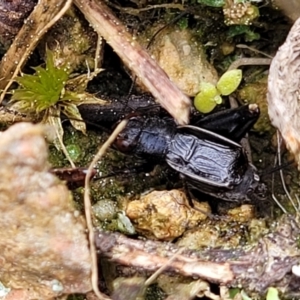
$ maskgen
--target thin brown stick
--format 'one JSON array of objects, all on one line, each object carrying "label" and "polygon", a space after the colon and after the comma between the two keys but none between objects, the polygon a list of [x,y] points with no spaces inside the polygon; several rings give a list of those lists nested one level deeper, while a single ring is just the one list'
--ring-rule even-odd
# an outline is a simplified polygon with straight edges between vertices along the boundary
[{"label": "thin brown stick", "polygon": [[72,3],[72,0],[62,1],[64,0],[40,0],[33,11],[27,19],[7,52],[4,56],[0,64],[0,78],[2,79],[0,82],[0,87],[3,91],[0,97],[0,102],[1,102],[14,79],[18,74],[31,53],[47,30],[53,26],[65,13],[69,8]]},{"label": "thin brown stick", "polygon": [[103,50],[102,50],[104,45],[103,42],[103,38],[99,35],[98,35],[96,47],[94,62],[94,71],[98,70],[102,64],[103,56],[102,54]]},{"label": "thin brown stick", "polygon": [[236,60],[229,66],[228,71],[231,70],[239,68],[240,66],[249,65],[270,65],[272,60],[271,58],[241,58]]},{"label": "thin brown stick", "polygon": [[94,28],[100,36],[101,35],[120,57],[123,61],[141,81],[166,110],[170,113],[179,124],[187,124],[189,120],[190,106],[191,106],[190,99],[170,80],[166,74],[142,47],[137,41],[135,37],[131,35],[121,21],[117,19],[106,5],[102,1],[90,0],[74,0],[74,2]]},{"label": "thin brown stick", "polygon": [[25,122],[32,121],[32,119],[27,116],[26,116],[14,111],[12,111],[4,107],[0,107],[0,124],[8,124],[20,122]]},{"label": "thin brown stick", "polygon": [[253,47],[248,46],[248,45],[243,44],[239,44],[235,46],[238,48],[245,49],[247,49],[254,52],[258,54],[260,54],[270,59],[273,59],[273,56],[270,55]]},{"label": "thin brown stick", "polygon": [[[146,272],[155,272],[162,267],[169,273],[173,274],[178,273],[185,276],[199,277],[214,282],[220,282],[227,283],[234,280],[234,275],[230,268],[230,265],[226,263],[218,263],[206,261],[193,253],[191,253],[191,256],[185,251],[174,256],[174,253],[178,253],[179,249],[176,245],[157,242],[148,240],[149,241],[136,240],[130,239],[118,233],[112,233],[98,232],[96,235],[96,246],[101,255],[118,264],[144,270]],[[169,264],[170,259],[172,259],[172,263]]]},{"label": "thin brown stick", "polygon": [[168,266],[172,264],[172,263],[184,250],[184,248],[180,248],[169,260],[165,265],[163,265],[156,271],[145,281],[145,285],[148,286],[150,286],[154,281],[163,271],[167,269]]},{"label": "thin brown stick", "polygon": [[[200,278],[207,281],[230,286],[242,286],[247,289],[263,294],[269,286],[273,286],[286,292],[295,293],[294,286],[299,286],[300,278],[291,274],[291,268],[300,264],[300,252],[298,248],[296,239],[300,232],[297,219],[291,216],[285,215],[277,223],[277,227],[271,232],[263,237],[255,244],[252,247],[228,249],[207,249],[202,251],[184,250],[174,256],[174,253],[178,252],[179,247],[173,244],[147,240],[148,241],[130,239],[118,233],[97,232],[95,236],[96,246],[102,258],[105,258],[117,265],[130,267],[130,270],[136,269],[147,274],[156,271],[163,266],[166,267],[164,271],[170,274],[178,274],[195,278]],[[168,263],[172,257],[172,264]]]},{"label": "thin brown stick", "polygon": [[109,138],[101,147],[91,163],[88,168],[85,180],[84,204],[85,210],[85,215],[89,234],[88,234],[90,246],[90,251],[92,263],[92,269],[91,278],[93,290],[99,299],[109,300],[110,298],[100,292],[98,288],[98,275],[97,254],[95,244],[94,228],[92,222],[92,213],[90,195],[90,187],[89,183],[92,176],[94,166],[97,162],[102,157],[113,142],[117,136],[124,128],[129,120],[123,119],[125,120],[121,121]]}]

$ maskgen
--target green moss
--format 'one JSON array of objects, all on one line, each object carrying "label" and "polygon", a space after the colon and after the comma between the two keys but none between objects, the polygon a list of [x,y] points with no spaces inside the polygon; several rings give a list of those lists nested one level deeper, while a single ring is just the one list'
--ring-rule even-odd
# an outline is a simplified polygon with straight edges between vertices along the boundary
[{"label": "green moss", "polygon": [[161,300],[166,299],[167,295],[157,284],[152,284],[154,285],[150,285],[146,290],[145,297],[146,300]]},{"label": "green moss", "polygon": [[[37,72],[33,75],[23,74],[15,80],[20,84],[19,88],[14,90],[11,102],[11,108],[22,113],[34,115],[39,115],[43,123],[49,124],[54,127],[56,134],[56,138],[53,142],[57,149],[61,148],[60,140],[62,140],[64,132],[60,117],[62,112],[69,119],[72,126],[83,133],[86,133],[86,127],[77,106],[83,103],[94,103],[103,104],[104,101],[96,98],[94,96],[84,92],[88,80],[86,75],[79,76],[69,81],[70,71],[70,63],[66,62],[60,67],[56,66],[53,52],[46,48],[46,64],[44,69],[41,65],[33,69]],[[78,88],[70,90],[72,85]],[[93,73],[96,74],[101,71],[98,70]]]},{"label": "green moss", "polygon": [[82,152],[79,145],[74,144],[70,144],[66,146],[66,149],[69,155],[73,162],[75,162],[75,163],[79,161],[81,156],[82,156]]},{"label": "green moss", "polygon": [[18,110],[25,113],[39,113],[44,111],[57,104],[64,96],[64,87],[69,76],[69,68],[66,66],[56,67],[54,64],[53,52],[46,48],[46,64],[45,68],[39,66],[33,69],[37,72],[34,75],[24,74],[20,77],[16,77],[16,81],[21,85],[19,89],[14,90],[11,102],[18,102]]},{"label": "green moss", "polygon": [[[163,167],[159,166],[147,176],[143,171],[143,167],[138,173],[131,169],[144,163],[133,155],[125,155],[111,148],[107,152],[103,158],[99,161],[95,167],[97,171],[96,178],[91,181],[91,198],[93,204],[108,199],[115,202],[120,209],[124,208],[124,203],[128,197],[132,197],[146,191],[155,186],[168,185],[174,180],[170,174],[171,171],[165,172]],[[70,126],[65,127],[64,143],[67,149],[73,151],[76,166],[87,167],[90,163],[99,148],[107,139],[107,134],[90,130],[85,135]],[[50,150],[49,159],[53,167],[69,167],[69,163],[61,151],[50,145]],[[78,209],[83,210],[83,198],[84,190],[81,188],[72,191]],[[118,224],[109,222],[101,224],[107,229],[116,229]]]}]

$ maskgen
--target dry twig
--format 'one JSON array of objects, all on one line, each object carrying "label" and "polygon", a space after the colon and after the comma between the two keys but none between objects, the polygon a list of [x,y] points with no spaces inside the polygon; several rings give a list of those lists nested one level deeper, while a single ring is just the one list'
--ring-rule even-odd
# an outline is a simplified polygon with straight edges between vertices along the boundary
[{"label": "dry twig", "polygon": [[127,119],[121,121],[109,138],[101,147],[88,168],[85,181],[84,203],[87,226],[89,233],[90,252],[92,261],[92,272],[91,276],[92,286],[95,293],[99,299],[110,299],[99,291],[98,286],[98,274],[97,255],[95,245],[94,229],[92,223],[90,193],[90,189],[89,182],[92,176],[93,169],[98,160],[100,160],[120,132],[123,130],[127,123]]},{"label": "dry twig", "polygon": [[111,261],[120,265],[127,266],[148,272],[154,272],[161,267],[166,265],[165,271],[171,274],[179,274],[195,278],[200,278],[215,283],[232,286],[243,286],[243,288],[263,294],[269,286],[274,286],[280,290],[285,291],[285,295],[298,295],[300,291],[295,287],[300,283],[300,278],[291,273],[292,267],[299,264],[300,260],[300,252],[297,246],[297,237],[300,233],[300,229],[295,218],[285,215],[278,223],[278,225],[273,232],[260,239],[259,242],[251,247],[225,250],[221,249],[209,249],[202,252],[190,250],[186,250],[176,256],[173,260],[171,264],[167,264],[170,259],[179,248],[173,244],[150,241],[134,240],[117,233],[110,233],[98,232],[95,238],[97,248],[102,257],[106,257]]},{"label": "dry twig", "polygon": [[231,70],[239,68],[240,66],[251,65],[270,65],[272,60],[271,58],[252,58],[246,57],[248,58],[241,58],[236,60],[232,63],[228,69],[228,71]]},{"label": "dry twig", "polygon": [[106,5],[102,1],[88,0],[75,0],[74,2],[94,28],[100,36],[101,35],[120,57],[123,61],[134,73],[142,82],[160,103],[175,119],[180,124],[187,124],[189,120],[190,106],[190,99],[180,91],[176,85],[172,83],[166,74],[150,56],[139,44],[134,37],[130,34],[121,21],[117,19]]},{"label": "dry twig", "polygon": [[32,120],[28,117],[14,111],[12,111],[4,107],[0,107],[0,124],[9,124],[17,122],[24,122]]}]

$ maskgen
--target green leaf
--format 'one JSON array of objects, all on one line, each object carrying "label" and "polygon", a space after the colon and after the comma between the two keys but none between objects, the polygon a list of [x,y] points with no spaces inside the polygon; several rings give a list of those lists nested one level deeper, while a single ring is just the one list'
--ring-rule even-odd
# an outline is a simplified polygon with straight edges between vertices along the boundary
[{"label": "green leaf", "polygon": [[200,88],[200,92],[198,93],[194,99],[194,105],[198,111],[202,112],[203,113],[208,113],[212,111],[216,106],[216,105],[221,103],[222,101],[220,94],[214,85],[209,83],[201,83]]},{"label": "green leaf", "polygon": [[68,104],[66,105],[61,105],[63,110],[62,110],[63,112],[69,119],[72,125],[75,129],[80,131],[85,134],[86,134],[86,126],[84,122],[76,105],[74,104]]},{"label": "green leaf", "polygon": [[[40,93],[45,93],[45,89],[37,76],[24,74],[20,77],[17,77],[16,80],[23,88],[25,90],[29,90],[35,93],[42,94]],[[22,90],[21,88],[20,90]]]},{"label": "green leaf", "polygon": [[54,57],[53,53],[48,47],[47,45],[46,48],[46,69],[49,73],[53,73],[55,72]]},{"label": "green leaf", "polygon": [[239,293],[240,293],[240,289],[238,288],[230,288],[229,291],[229,295],[230,299],[234,299],[235,296]]},{"label": "green leaf", "polygon": [[260,34],[259,33],[255,33],[254,31],[249,30],[249,31],[245,33],[245,41],[247,42],[251,42],[257,40],[261,39],[260,38]]},{"label": "green leaf", "polygon": [[266,300],[280,300],[279,296],[278,295],[278,291],[277,289],[273,287],[269,287],[268,290],[266,298]]},{"label": "green leaf", "polygon": [[221,95],[227,96],[228,95],[235,91],[239,85],[242,79],[242,71],[239,69],[234,69],[236,70],[232,70],[228,71],[222,75],[217,84],[217,88]]},{"label": "green leaf", "polygon": [[42,121],[42,123],[52,125],[54,129],[56,134],[54,135],[56,136],[54,140],[53,139],[53,143],[57,149],[58,150],[60,151],[61,149],[61,144],[59,140],[59,139],[63,140],[63,136],[64,132],[61,121],[60,114],[60,110],[58,109],[50,108],[45,115]]},{"label": "green leaf", "polygon": [[230,26],[227,32],[228,37],[231,38],[240,35],[244,35],[245,37],[245,41],[251,41],[258,40],[260,37],[260,35],[252,30],[251,30],[249,26],[245,25],[233,25],[235,26]]}]

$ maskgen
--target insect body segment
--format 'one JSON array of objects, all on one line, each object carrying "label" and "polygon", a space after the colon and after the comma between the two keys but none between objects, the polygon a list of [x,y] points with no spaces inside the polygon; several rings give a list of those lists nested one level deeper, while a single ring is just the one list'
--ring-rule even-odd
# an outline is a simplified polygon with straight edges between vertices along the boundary
[{"label": "insect body segment", "polygon": [[151,158],[155,157],[160,159],[164,159],[169,144],[174,137],[176,130],[176,125],[172,118],[166,118],[152,117],[146,118],[142,116],[135,116],[129,119],[128,124],[125,129],[121,132],[117,138],[116,143],[117,148],[122,152],[127,153],[133,153],[139,156],[152,159]]},{"label": "insect body segment", "polygon": [[[199,138],[189,132],[185,133],[177,133],[169,146],[166,160],[169,165],[175,169],[181,169],[184,174],[190,174],[191,177],[200,176],[205,180],[213,185],[215,185],[229,188],[233,185],[239,184],[242,176],[248,163],[240,145],[236,145],[233,143],[229,144],[213,141],[206,137]],[[181,131],[186,128],[182,127]],[[192,127],[187,128],[192,130]],[[207,134],[211,134],[209,131]]]},{"label": "insect body segment", "polygon": [[124,97],[112,99],[108,99],[105,104],[81,104],[78,108],[83,119],[92,123],[98,124],[98,123],[107,125],[116,123],[127,115],[134,112],[149,113],[149,110],[152,114],[156,114],[161,111],[161,107],[157,104],[153,98],[147,94],[140,95],[132,95],[129,97]]},{"label": "insect body segment", "polygon": [[[248,162],[247,156],[244,150],[240,144],[219,134],[203,128],[188,125],[177,127],[173,119],[167,117],[161,118],[156,116],[147,118],[140,116],[135,116],[130,118],[127,126],[119,135],[116,142],[117,148],[123,152],[135,154],[143,157],[150,158],[156,157],[162,161],[166,161],[169,166],[184,176],[189,184],[194,188],[218,198],[229,201],[235,201],[240,202],[251,201],[252,195],[257,192],[261,195],[265,190],[264,186],[260,183],[256,168]],[[246,126],[243,130],[247,131],[252,123],[246,117],[245,122]],[[259,113],[257,106],[255,112],[249,115],[257,120]],[[247,107],[237,109],[243,113],[251,108]],[[238,135],[235,139],[240,138],[241,134],[241,130],[239,127]]]}]

